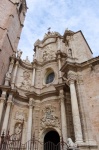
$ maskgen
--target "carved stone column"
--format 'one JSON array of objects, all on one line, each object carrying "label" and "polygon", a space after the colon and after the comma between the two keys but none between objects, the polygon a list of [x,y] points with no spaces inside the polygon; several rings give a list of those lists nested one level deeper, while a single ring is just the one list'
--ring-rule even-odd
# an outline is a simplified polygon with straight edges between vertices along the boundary
[{"label": "carved stone column", "polygon": [[14,71],[12,79],[12,82],[11,85],[13,89],[14,87],[17,74],[18,67],[19,65],[19,61],[17,60],[16,62]]},{"label": "carved stone column", "polygon": [[63,77],[62,76],[60,69],[61,69],[61,51],[59,50],[58,49],[57,54],[58,65],[59,73],[59,78]]},{"label": "carved stone column", "polygon": [[8,125],[9,118],[11,109],[12,101],[13,96],[14,95],[10,94],[8,99],[7,104],[5,115],[3,123],[2,130],[3,132],[4,130],[5,134],[7,133]]},{"label": "carved stone column", "polygon": [[30,98],[29,101],[29,108],[28,121],[27,134],[27,141],[31,140],[32,132],[32,122],[33,114],[32,116],[33,110],[33,98]]},{"label": "carved stone column", "polygon": [[57,42],[58,42],[57,47],[58,45],[57,49],[60,50],[61,50],[61,39],[62,38],[58,37]]},{"label": "carved stone column", "polygon": [[86,93],[84,87],[83,80],[81,76],[78,77],[77,88],[77,92],[79,100],[80,111],[82,119],[83,134],[84,140],[85,142],[90,144],[93,145],[91,144],[96,144],[96,142],[94,140],[92,130],[90,119],[89,114],[88,108],[88,104],[86,98]]},{"label": "carved stone column", "polygon": [[75,136],[75,140],[77,143],[82,142],[83,142],[82,132],[80,118],[78,105],[76,92],[75,85],[74,81],[75,83],[74,78],[75,74],[69,74],[69,80],[70,88],[71,100],[72,110],[73,120],[74,128]]},{"label": "carved stone column", "polygon": [[6,91],[4,91],[3,90],[2,95],[0,98],[0,123],[1,125],[1,121],[3,112],[4,106],[6,99]]},{"label": "carved stone column", "polygon": [[36,85],[35,84],[35,74],[36,70],[35,65],[33,69],[32,82],[32,86]]},{"label": "carved stone column", "polygon": [[65,143],[67,140],[67,129],[66,116],[65,104],[64,100],[66,99],[64,99],[63,90],[60,90],[60,97],[61,111],[61,127],[63,140]]}]

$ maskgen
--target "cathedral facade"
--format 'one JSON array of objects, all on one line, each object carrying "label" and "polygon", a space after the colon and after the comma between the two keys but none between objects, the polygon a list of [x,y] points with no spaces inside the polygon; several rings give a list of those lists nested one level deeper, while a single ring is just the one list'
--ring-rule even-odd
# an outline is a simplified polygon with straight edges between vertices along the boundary
[{"label": "cathedral facade", "polygon": [[[45,34],[43,40],[37,40],[34,44],[34,58],[32,63],[28,60],[28,56],[25,61],[21,59],[22,52],[20,50],[16,51],[17,47],[14,45],[15,50],[13,53],[11,47],[7,47],[7,44],[11,46],[11,43],[3,43],[1,48],[1,54],[5,50],[2,47],[6,46],[10,52],[9,55],[5,54],[6,59],[9,58],[9,63],[7,66],[7,68],[0,78],[0,132],[6,135],[9,131],[10,135],[19,134],[22,130],[22,142],[23,144],[30,140],[35,136],[35,140],[36,139],[42,143],[45,143],[54,138],[54,143],[63,141],[67,144],[68,139],[71,139],[75,146],[75,143],[80,150],[98,150],[99,140],[99,90],[98,86],[99,80],[99,57],[93,58],[92,56],[92,52],[88,44],[81,31],[75,32],[69,30],[65,30],[64,35],[61,35],[57,32],[49,32]],[[21,16],[21,15],[25,13],[27,8],[25,1],[13,3],[16,1],[14,0],[5,0],[10,4],[16,6],[14,13],[17,8],[17,15]],[[0,55],[0,60],[1,62],[2,55]],[[6,38],[10,35],[7,33]],[[10,39],[13,45],[15,41],[14,42]],[[3,1],[0,2],[3,6]],[[16,25],[14,28],[16,28],[17,24]],[[4,34],[2,33],[0,36]]]}]

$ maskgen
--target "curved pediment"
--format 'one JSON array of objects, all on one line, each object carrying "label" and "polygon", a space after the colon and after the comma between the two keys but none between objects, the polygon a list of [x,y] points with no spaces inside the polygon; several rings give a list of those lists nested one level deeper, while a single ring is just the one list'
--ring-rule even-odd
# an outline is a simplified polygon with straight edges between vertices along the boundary
[{"label": "curved pediment", "polygon": [[38,46],[38,47],[42,48],[49,44],[54,43],[55,43],[58,37],[62,37],[61,36],[58,32],[48,32],[46,35],[46,32],[42,41],[38,39],[34,44],[34,47]]}]

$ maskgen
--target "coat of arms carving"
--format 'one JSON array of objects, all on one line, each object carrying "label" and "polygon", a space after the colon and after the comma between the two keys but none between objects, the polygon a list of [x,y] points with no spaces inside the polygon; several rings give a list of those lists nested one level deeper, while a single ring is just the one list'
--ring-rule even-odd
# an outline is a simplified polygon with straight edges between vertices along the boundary
[{"label": "coat of arms carving", "polygon": [[58,118],[55,114],[55,108],[51,106],[46,106],[44,110],[41,112],[43,112],[43,116],[41,120],[41,129],[49,127],[58,127],[59,123],[59,119]]}]

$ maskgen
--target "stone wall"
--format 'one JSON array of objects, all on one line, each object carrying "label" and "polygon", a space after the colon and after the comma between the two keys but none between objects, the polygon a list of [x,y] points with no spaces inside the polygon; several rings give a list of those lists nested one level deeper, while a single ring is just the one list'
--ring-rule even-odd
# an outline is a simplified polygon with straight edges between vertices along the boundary
[{"label": "stone wall", "polygon": [[[7,73],[9,63],[9,59],[12,54],[16,52],[22,28],[24,19],[25,17],[25,15],[23,16],[19,14],[18,9],[16,2],[17,1],[12,1],[12,2],[8,0],[1,0],[0,3],[0,72],[1,70],[0,75],[0,85],[4,82],[4,78],[6,71]],[[26,13],[26,9],[24,9],[24,13]],[[22,23],[21,21],[22,18]]]},{"label": "stone wall", "polygon": [[99,131],[99,65],[95,65],[94,67],[93,65],[93,69],[89,66],[88,68],[84,69],[82,73],[83,73],[84,85],[87,97],[88,105],[89,113],[92,125],[94,136],[94,137],[97,141],[99,145],[99,133],[98,135]]}]

